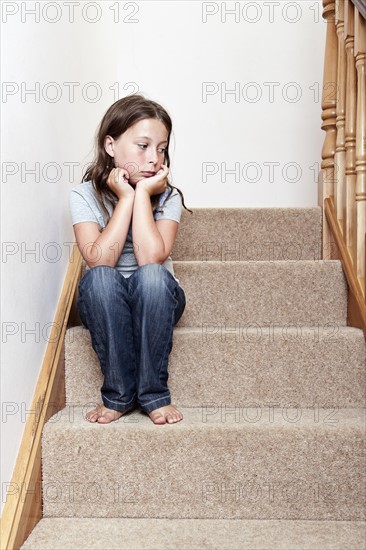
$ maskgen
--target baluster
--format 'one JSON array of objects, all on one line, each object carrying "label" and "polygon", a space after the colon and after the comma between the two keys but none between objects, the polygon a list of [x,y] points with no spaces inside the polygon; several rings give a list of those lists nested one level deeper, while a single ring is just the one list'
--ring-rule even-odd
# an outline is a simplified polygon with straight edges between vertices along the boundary
[{"label": "baluster", "polygon": [[337,82],[336,123],[337,132],[336,135],[336,149],[334,163],[334,202],[337,218],[342,234],[344,233],[345,178],[346,153],[345,144],[345,107],[346,85],[346,63],[344,37],[344,0],[336,0],[336,30],[338,38]]},{"label": "baluster", "polygon": [[361,285],[362,293],[366,296],[365,287],[365,244],[366,222],[366,74],[365,70],[366,56],[366,22],[355,7],[355,17],[354,21],[355,31],[355,51],[357,75],[357,111],[356,134],[356,203],[357,229],[357,252],[356,273]]},{"label": "baluster", "polygon": [[349,0],[345,0],[345,8],[344,13],[347,65],[346,90],[346,121],[345,134],[346,156],[346,191],[345,218],[345,240],[353,265],[356,266],[356,108],[357,98],[356,93],[357,79],[354,55],[354,8],[353,3]]},{"label": "baluster", "polygon": [[[324,212],[324,199],[334,195],[334,160],[336,141],[336,108],[337,66],[337,37],[334,17],[335,13],[335,4],[334,0],[323,0],[323,17],[326,21],[327,28],[326,39],[323,83],[322,104],[322,123],[321,127],[326,133],[322,151],[322,158],[321,171],[319,183],[319,203],[322,207]],[[323,229],[323,258],[333,258],[331,244],[332,240],[328,223],[324,216]]]}]

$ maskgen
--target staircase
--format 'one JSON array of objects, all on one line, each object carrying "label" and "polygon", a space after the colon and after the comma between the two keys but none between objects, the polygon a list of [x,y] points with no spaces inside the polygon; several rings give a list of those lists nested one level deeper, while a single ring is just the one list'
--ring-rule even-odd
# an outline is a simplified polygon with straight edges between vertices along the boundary
[{"label": "staircase", "polygon": [[66,407],[47,422],[43,435],[43,517],[22,547],[26,550],[137,549],[262,549],[365,549],[365,519],[365,339],[362,330],[347,326],[347,286],[340,261],[321,259],[322,208],[311,208],[193,209],[193,216],[184,210],[172,256],[175,272],[186,295],[186,308],[174,331],[169,367],[172,401],[184,413],[183,421],[173,425],[155,426],[146,415],[137,410],[108,425],[90,424],[83,417],[100,398],[101,376],[97,357],[92,348],[89,332],[82,326],[69,328],[65,340]]}]

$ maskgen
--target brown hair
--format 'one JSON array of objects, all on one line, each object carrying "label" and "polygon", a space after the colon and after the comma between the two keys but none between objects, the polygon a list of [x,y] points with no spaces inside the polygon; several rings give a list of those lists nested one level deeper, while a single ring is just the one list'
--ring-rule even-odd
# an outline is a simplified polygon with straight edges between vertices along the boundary
[{"label": "brown hair", "polygon": [[[104,146],[105,138],[109,134],[113,139],[117,139],[130,127],[135,123],[143,119],[150,118],[156,119],[163,123],[168,132],[168,141],[165,153],[164,165],[170,166],[169,149],[170,137],[172,129],[172,122],[168,113],[161,105],[138,94],[132,94],[113,103],[106,112],[97,130],[96,138],[95,155],[94,159],[87,168],[82,178],[82,182],[91,180],[97,196],[98,201],[107,217],[106,225],[110,218],[109,213],[105,206],[103,198],[107,198],[114,211],[115,205],[114,199],[118,198],[116,194],[111,190],[107,184],[107,180],[111,171],[114,167],[113,159],[106,151]],[[172,186],[168,178],[167,187],[170,191],[164,201],[168,199],[174,188],[178,191],[182,199],[182,204],[185,209],[192,213],[194,213],[185,206],[182,192],[176,187]],[[153,211],[159,203],[162,193],[150,196]]]}]

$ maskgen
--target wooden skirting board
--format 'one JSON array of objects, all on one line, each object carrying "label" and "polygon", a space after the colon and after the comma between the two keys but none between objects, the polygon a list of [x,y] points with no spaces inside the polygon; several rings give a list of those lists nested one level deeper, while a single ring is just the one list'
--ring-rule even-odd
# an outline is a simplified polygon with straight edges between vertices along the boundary
[{"label": "wooden skirting board", "polygon": [[77,293],[77,286],[81,275],[82,258],[75,243],[60,298],[33,399],[31,410],[35,413],[28,415],[11,483],[9,484],[7,498],[3,509],[1,531],[1,550],[18,550],[42,516],[41,438],[44,425],[51,416],[65,407],[64,347],[66,329],[72,325],[72,317],[75,311],[75,300]]}]

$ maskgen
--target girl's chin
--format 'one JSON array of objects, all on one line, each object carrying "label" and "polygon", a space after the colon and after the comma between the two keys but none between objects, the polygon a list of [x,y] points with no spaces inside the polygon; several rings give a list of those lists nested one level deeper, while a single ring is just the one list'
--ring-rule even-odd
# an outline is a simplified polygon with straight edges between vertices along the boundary
[{"label": "girl's chin", "polygon": [[144,179],[147,179],[143,176],[137,176],[132,179],[130,176],[129,183],[134,186],[140,181]]}]

